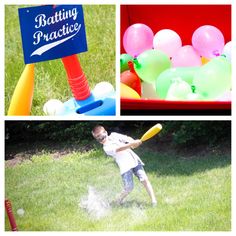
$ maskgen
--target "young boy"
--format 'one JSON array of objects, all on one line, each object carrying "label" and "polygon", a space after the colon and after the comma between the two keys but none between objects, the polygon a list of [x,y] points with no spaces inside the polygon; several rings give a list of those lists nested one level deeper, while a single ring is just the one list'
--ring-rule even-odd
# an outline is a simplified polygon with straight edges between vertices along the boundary
[{"label": "young boy", "polygon": [[103,126],[98,125],[93,128],[92,133],[93,137],[100,143],[103,144],[103,148],[107,155],[112,156],[118,165],[120,169],[120,173],[123,181],[124,187],[123,191],[121,192],[117,201],[121,205],[126,196],[132,191],[134,186],[133,179],[133,174],[137,176],[141,183],[143,184],[151,199],[152,204],[154,207],[157,203],[151,183],[150,183],[146,174],[143,168],[143,163],[136,153],[131,150],[141,145],[142,141],[140,140],[134,140],[133,138],[117,133],[113,132],[108,136],[107,132]]}]

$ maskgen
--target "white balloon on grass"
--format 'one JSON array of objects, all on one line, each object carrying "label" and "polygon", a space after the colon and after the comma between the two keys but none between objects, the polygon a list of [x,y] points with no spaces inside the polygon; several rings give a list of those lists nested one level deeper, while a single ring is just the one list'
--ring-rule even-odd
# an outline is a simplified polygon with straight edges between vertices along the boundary
[{"label": "white balloon on grass", "polygon": [[108,82],[104,81],[101,82],[97,84],[96,85],[93,90],[93,95],[97,97],[102,97],[114,94],[115,90],[112,84]]},{"label": "white balloon on grass", "polygon": [[23,211],[25,210],[21,208],[17,210],[17,214],[21,217],[24,216],[25,211]]},{"label": "white balloon on grass", "polygon": [[56,99],[52,99],[48,100],[45,104],[44,103],[43,110],[46,115],[52,116],[59,115],[63,113],[65,108],[63,103],[60,100]]}]

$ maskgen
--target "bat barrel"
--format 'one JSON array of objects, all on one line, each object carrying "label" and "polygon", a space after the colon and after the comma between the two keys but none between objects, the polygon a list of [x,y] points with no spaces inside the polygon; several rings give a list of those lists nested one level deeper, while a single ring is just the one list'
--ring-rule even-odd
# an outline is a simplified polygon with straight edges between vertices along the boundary
[{"label": "bat barrel", "polygon": [[8,111],[8,116],[26,116],[30,115],[33,97],[34,89],[34,64],[27,64],[25,67],[24,71],[22,73],[13,93]]},{"label": "bat barrel", "polygon": [[161,131],[162,127],[162,126],[161,124],[157,124],[155,125],[148,130],[141,138],[141,140],[142,142],[147,140],[151,138],[155,135]]}]

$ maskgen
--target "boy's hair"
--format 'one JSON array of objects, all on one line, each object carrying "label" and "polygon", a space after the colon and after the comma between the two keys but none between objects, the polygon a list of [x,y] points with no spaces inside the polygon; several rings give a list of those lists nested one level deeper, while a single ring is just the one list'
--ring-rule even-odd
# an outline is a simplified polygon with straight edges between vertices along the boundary
[{"label": "boy's hair", "polygon": [[102,130],[106,130],[105,129],[103,126],[100,125],[98,125],[94,127],[92,131],[92,135],[94,136],[94,135]]}]

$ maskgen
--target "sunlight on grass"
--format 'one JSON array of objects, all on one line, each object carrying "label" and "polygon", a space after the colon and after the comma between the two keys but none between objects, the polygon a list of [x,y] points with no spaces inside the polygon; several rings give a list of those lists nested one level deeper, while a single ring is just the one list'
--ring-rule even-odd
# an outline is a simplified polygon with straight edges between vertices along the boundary
[{"label": "sunlight on grass", "polygon": [[[105,81],[110,82],[115,86],[115,5],[83,5],[85,21],[88,47],[87,52],[78,55],[81,65],[92,90],[98,82]],[[35,83],[32,110],[31,115],[44,115],[42,110],[44,103],[53,98],[58,99],[64,102],[71,98],[72,94],[68,85],[66,74],[62,64],[61,60],[52,60],[54,61],[41,62],[36,64],[35,73]],[[5,8],[5,113],[7,113],[12,95],[16,85],[24,68],[23,54],[21,41],[20,28],[18,18],[18,8],[23,6],[6,5]]]},{"label": "sunlight on grass", "polygon": [[[135,178],[135,188],[129,196],[123,206],[113,206],[111,212],[103,218],[95,219],[80,207],[80,201],[88,192],[88,186],[92,186],[110,202],[115,198],[122,188],[122,184],[118,169],[110,158],[106,158],[102,150],[93,150],[81,153],[75,151],[54,160],[52,153],[44,153],[35,155],[28,161],[13,167],[6,167],[5,171],[6,191],[6,197],[12,201],[14,213],[19,208],[25,209],[25,214],[22,218],[15,214],[19,230],[30,231],[127,231],[231,231],[231,171],[230,156],[207,156],[203,158],[196,157],[190,160],[182,159],[176,156],[166,156],[160,153],[151,153],[144,150],[139,153],[146,164],[145,168],[156,193],[159,205],[155,208],[151,207],[149,197],[140,183]],[[6,230],[9,230],[9,224],[6,217]]]}]

